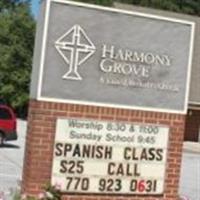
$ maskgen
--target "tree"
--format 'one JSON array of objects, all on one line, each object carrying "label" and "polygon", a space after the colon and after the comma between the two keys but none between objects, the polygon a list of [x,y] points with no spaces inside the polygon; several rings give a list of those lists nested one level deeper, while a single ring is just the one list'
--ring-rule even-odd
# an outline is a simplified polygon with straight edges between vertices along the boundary
[{"label": "tree", "polygon": [[112,6],[113,5],[113,1],[115,0],[77,0],[85,3],[97,4],[98,5],[108,6]]},{"label": "tree", "polygon": [[0,97],[3,99],[14,108],[15,108],[19,116],[24,115],[26,111],[29,94],[30,73],[32,64],[32,59],[34,42],[35,28],[35,22],[33,17],[30,11],[30,4],[28,1],[6,0],[0,0]]},{"label": "tree", "polygon": [[183,13],[200,16],[200,0],[117,0],[120,2],[126,3],[143,6],[156,8],[164,10],[166,10]]}]

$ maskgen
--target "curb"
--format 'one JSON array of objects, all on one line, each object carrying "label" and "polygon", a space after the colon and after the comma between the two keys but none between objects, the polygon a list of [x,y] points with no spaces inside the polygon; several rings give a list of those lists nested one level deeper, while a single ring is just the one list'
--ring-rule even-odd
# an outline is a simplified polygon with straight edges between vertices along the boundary
[{"label": "curb", "polygon": [[184,152],[195,153],[200,154],[200,143],[196,142],[189,142],[187,141],[183,143],[183,150]]}]

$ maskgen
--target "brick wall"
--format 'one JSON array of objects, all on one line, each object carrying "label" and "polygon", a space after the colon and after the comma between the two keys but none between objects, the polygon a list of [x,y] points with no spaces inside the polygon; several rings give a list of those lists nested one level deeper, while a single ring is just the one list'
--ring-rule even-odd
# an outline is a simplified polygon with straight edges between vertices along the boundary
[{"label": "brick wall", "polygon": [[22,192],[24,192],[32,195],[36,195],[41,192],[43,187],[51,178],[51,173],[54,139],[55,133],[56,119],[59,117],[83,118],[105,120],[112,120],[130,122],[150,123],[170,126],[167,163],[166,170],[167,168],[166,175],[164,194],[159,196],[137,196],[135,195],[127,197],[123,196],[97,196],[87,195],[79,196],[73,195],[63,196],[63,199],[68,200],[178,200],[178,191],[180,171],[182,151],[182,146],[184,134],[185,115],[142,111],[99,107],[67,104],[44,102],[42,102],[31,100],[29,107],[28,130],[27,135],[25,157],[24,164],[22,188]]}]

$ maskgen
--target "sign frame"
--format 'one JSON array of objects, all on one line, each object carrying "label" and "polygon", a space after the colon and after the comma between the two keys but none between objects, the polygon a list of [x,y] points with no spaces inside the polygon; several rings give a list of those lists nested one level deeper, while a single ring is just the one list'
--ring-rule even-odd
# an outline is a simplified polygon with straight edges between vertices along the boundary
[{"label": "sign frame", "polygon": [[[39,77],[38,79],[36,99],[40,101],[54,102],[61,103],[66,103],[83,105],[87,105],[104,107],[128,109],[135,110],[150,111],[159,112],[172,113],[185,114],[187,113],[189,97],[190,82],[191,74],[192,61],[193,55],[194,40],[195,26],[195,22],[179,19],[169,17],[165,17],[156,15],[130,11],[113,8],[109,8],[95,5],[73,2],[66,0],[46,0],[46,7],[44,21],[44,27],[42,39],[43,39],[42,43],[40,63],[39,66]],[[44,69],[45,55],[46,51],[48,31],[50,11],[51,4],[55,2],[56,3],[72,5],[82,7],[100,10],[104,11],[124,14],[137,16],[142,17],[167,21],[189,25],[191,26],[190,43],[189,47],[188,64],[186,83],[185,95],[184,104],[184,109],[180,110],[149,107],[124,105],[120,104],[108,103],[104,103],[89,101],[75,100],[69,99],[53,98],[42,96],[42,84]]]},{"label": "sign frame", "polygon": [[[129,125],[133,126],[131,125],[142,126],[140,125],[149,126],[155,126],[166,129],[167,131],[167,137],[166,146],[163,148],[167,150],[166,151],[164,158],[165,158],[164,162],[165,166],[166,169],[167,167],[169,152],[168,148],[169,146],[169,139],[171,131],[171,127],[163,124],[149,123],[136,122],[124,121],[104,120],[99,119],[79,118],[63,117],[59,117],[57,118],[56,119],[56,123],[55,136],[54,143],[53,158],[51,170],[51,184],[52,182],[53,171],[54,165],[54,155],[55,151],[56,137],[59,122],[61,125],[61,121],[66,120],[64,121],[74,120],[78,120],[86,122],[97,122],[106,124],[107,122],[107,126],[110,123],[116,123]],[[149,193],[151,194],[145,193],[122,193],[108,192],[110,193],[103,192],[99,193],[95,192],[84,192],[66,191],[62,191],[63,194],[74,195],[88,195],[107,196],[117,196],[121,195],[126,196],[131,196],[135,195],[140,196],[147,196],[151,195],[156,196],[163,196],[164,192],[165,192],[166,182],[165,183],[166,177],[166,171],[165,169],[163,176],[163,192],[161,193]],[[150,146],[146,148],[148,148],[152,145],[148,144],[146,144]],[[140,144],[137,148],[141,148]],[[140,163],[140,161],[136,161],[136,163]],[[122,178],[121,176],[118,178]],[[86,144],[90,144],[90,141],[89,143]]]}]

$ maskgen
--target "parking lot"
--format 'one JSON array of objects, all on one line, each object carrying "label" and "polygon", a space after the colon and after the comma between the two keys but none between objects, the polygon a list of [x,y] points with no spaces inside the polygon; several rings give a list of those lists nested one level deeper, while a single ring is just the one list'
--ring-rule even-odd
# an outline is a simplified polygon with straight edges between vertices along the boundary
[{"label": "parking lot", "polygon": [[[24,151],[26,132],[26,121],[18,120],[18,135],[19,137],[17,141],[7,143],[2,147],[0,149],[0,194],[3,192],[7,199],[11,199],[10,195],[14,190],[20,186],[23,164]],[[184,151],[183,156],[181,171],[181,175],[179,192],[181,196],[186,197],[190,200],[200,200],[200,151],[198,151],[199,147],[198,145],[195,145],[195,151],[192,150],[193,146],[191,144],[189,148],[186,147]]]},{"label": "parking lot", "polygon": [[190,200],[200,200],[200,152],[193,153],[191,152],[184,151],[183,156],[181,170],[181,175],[179,191],[180,195],[183,196],[187,197]]},{"label": "parking lot", "polygon": [[23,164],[24,150],[25,145],[26,125],[26,121],[18,120],[17,125],[18,136],[18,140],[17,141],[7,142],[4,146],[0,148],[0,193],[3,192],[7,195],[10,191],[19,187],[22,173]]}]

